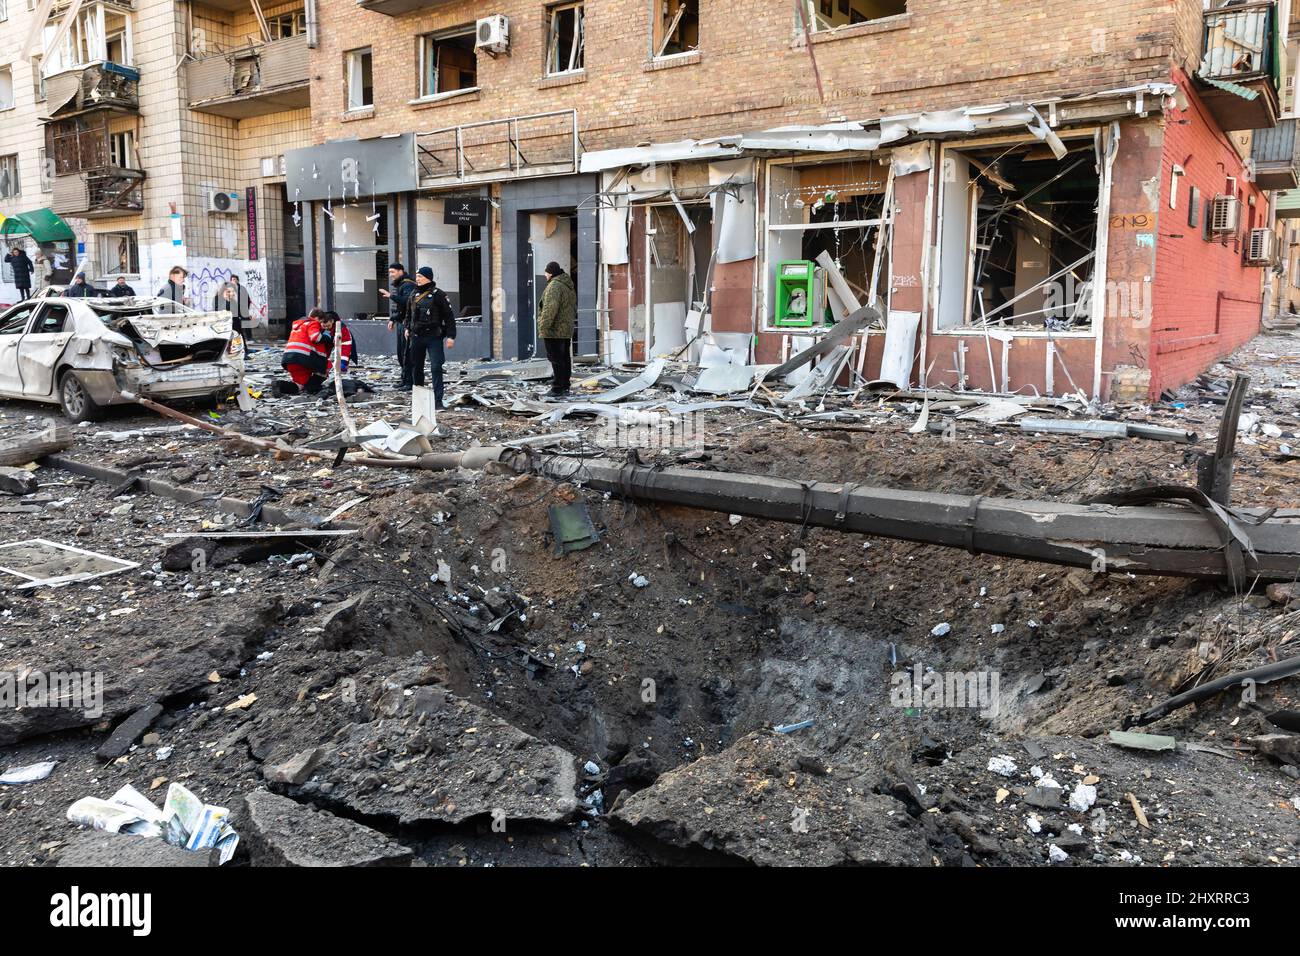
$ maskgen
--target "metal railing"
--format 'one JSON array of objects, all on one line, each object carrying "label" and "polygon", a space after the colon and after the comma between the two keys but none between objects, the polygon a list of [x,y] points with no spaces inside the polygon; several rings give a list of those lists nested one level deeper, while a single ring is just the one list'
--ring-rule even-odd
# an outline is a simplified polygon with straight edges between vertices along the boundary
[{"label": "metal railing", "polygon": [[577,111],[572,109],[460,125],[415,134],[421,180],[466,183],[576,172],[580,150]]},{"label": "metal railing", "polygon": [[1300,166],[1300,137],[1297,137],[1297,119],[1284,119],[1273,128],[1254,130],[1252,138],[1251,159],[1256,167],[1273,166]]}]

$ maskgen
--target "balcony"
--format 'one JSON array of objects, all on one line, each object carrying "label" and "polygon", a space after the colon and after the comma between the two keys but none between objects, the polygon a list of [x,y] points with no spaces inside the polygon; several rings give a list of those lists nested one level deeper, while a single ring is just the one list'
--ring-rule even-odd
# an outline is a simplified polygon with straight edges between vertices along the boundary
[{"label": "balcony", "polygon": [[293,37],[261,43],[191,61],[186,66],[189,106],[192,110],[238,119],[309,107],[310,103],[309,76],[309,54],[306,34]]},{"label": "balcony", "polygon": [[46,77],[45,119],[57,118],[62,119],[96,111],[139,112],[139,99],[138,92],[140,73],[133,68],[110,61],[103,60]]},{"label": "balcony", "polygon": [[1265,129],[1275,126],[1280,112],[1279,102],[1281,55],[1275,2],[1252,2],[1204,12],[1203,57],[1196,74],[1198,88],[1202,99],[1224,131]]},{"label": "balcony", "polygon": [[427,187],[471,184],[543,176],[565,175],[577,172],[580,147],[576,110],[563,110],[554,112],[478,122],[415,134],[420,183]]},{"label": "balcony", "polygon": [[358,6],[362,9],[392,16],[399,16],[415,10],[433,10],[450,5],[453,0],[358,0]]},{"label": "balcony", "polygon": [[144,173],[138,170],[107,166],[102,168],[55,176],[51,209],[60,216],[73,215],[90,219],[136,213],[143,210],[143,187]]},{"label": "balcony", "polygon": [[1297,135],[1297,119],[1284,119],[1271,129],[1254,131],[1252,142],[1251,158],[1255,183],[1263,189],[1274,190],[1293,189],[1300,185],[1300,139]]}]

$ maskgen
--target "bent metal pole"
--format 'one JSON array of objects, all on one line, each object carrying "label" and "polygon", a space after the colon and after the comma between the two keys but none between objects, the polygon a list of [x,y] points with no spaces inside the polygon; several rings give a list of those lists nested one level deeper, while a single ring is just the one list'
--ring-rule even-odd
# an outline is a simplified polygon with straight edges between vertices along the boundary
[{"label": "bent metal pole", "polygon": [[[1234,580],[1223,532],[1208,518],[1190,508],[1144,505],[1077,504],[948,494],[778,478],[768,476],[617,464],[559,456],[531,457],[526,452],[504,450],[500,459],[517,471],[527,471],[624,497],[964,549],[970,551],[1110,571]],[[1256,509],[1238,509],[1239,525],[1254,552],[1241,554],[1245,582],[1292,580],[1300,573],[1300,510],[1277,510],[1256,524],[1262,513]],[[481,457],[490,450],[476,449]]]}]

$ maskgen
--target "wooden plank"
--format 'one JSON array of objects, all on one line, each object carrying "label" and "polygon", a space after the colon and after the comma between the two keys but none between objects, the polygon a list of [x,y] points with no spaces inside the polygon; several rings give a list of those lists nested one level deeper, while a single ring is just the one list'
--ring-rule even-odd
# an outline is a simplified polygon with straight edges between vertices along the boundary
[{"label": "wooden plank", "polygon": [[70,447],[74,442],[73,432],[64,426],[55,425],[38,432],[33,432],[6,439],[0,440],[0,466],[21,466]]}]

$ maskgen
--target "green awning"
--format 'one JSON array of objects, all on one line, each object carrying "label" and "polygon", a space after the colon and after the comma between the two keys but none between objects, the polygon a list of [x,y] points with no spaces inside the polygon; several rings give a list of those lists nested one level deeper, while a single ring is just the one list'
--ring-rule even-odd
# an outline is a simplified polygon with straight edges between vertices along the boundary
[{"label": "green awning", "polygon": [[1239,96],[1248,101],[1252,101],[1259,96],[1259,91],[1251,89],[1239,84],[1226,80],[1214,78],[1202,75],[1200,78],[1207,84]]},{"label": "green awning", "polygon": [[75,234],[66,222],[46,207],[6,217],[0,225],[0,235],[30,234],[35,242],[75,241]]}]

